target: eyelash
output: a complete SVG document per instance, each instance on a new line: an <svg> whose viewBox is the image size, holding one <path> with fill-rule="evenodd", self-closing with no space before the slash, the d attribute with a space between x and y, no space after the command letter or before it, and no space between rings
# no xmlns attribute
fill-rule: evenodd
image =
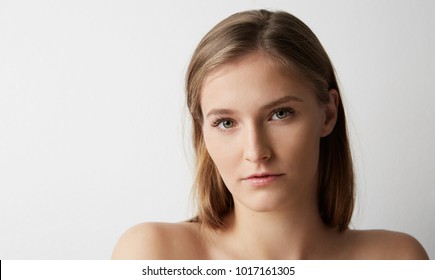
<svg viewBox="0 0 435 280"><path fill-rule="evenodd" d="M293 116L295 114L295 110L291 108L287 107L281 107L283 108L278 108L272 112L270 117L269 118L269 119L278 112L283 111L284 111L288 114L282 119L279 119L278 117L277 121L282 121L288 118ZM220 124L225 121L230 121L234 123L235 122L235 121L229 118L222 117L218 117L217 119L212 122L212 127L215 127L224 132L230 129L230 128L228 128L224 129L219 127ZM234 126L234 124L233 125L231 128Z"/></svg>
<svg viewBox="0 0 435 280"><path fill-rule="evenodd" d="M278 119L281 120L283 120L293 116L295 114L295 110L289 107L280 107L282 108L278 108L272 112L271 117L277 113L277 112L284 111L287 113L287 116L282 119Z"/></svg>
<svg viewBox="0 0 435 280"><path fill-rule="evenodd" d="M222 131L225 131L229 129L223 129L219 127L220 124L225 121L230 121L234 123L234 120L227 118L222 117L218 117L217 119L213 121L212 126L213 127L215 127Z"/></svg>

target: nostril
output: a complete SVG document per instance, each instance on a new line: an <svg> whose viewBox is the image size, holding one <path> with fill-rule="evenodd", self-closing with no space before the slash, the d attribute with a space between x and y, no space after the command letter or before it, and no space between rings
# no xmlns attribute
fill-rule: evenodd
<svg viewBox="0 0 435 280"><path fill-rule="evenodd" d="M252 162L265 161L270 159L272 154L271 155L271 151L268 149L264 149L260 150L247 152L245 152L245 160Z"/></svg>
<svg viewBox="0 0 435 280"><path fill-rule="evenodd" d="M271 156L271 155L269 152L268 154L263 156L263 159L266 160L270 158Z"/></svg>

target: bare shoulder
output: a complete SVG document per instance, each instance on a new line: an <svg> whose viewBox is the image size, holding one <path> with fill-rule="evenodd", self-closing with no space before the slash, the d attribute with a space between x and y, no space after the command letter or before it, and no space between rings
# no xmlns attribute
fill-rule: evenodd
<svg viewBox="0 0 435 280"><path fill-rule="evenodd" d="M182 222L184 223L144 223L134 226L125 232L118 241L113 251L112 259L199 259L202 255L202 247L199 232L199 226L194 223Z"/></svg>
<svg viewBox="0 0 435 280"><path fill-rule="evenodd" d="M355 259L390 259L388 260L399 259L413 260L422 259L428 259L428 255L422 245L412 236L404 233L384 230L350 230L348 233L348 239L351 257Z"/></svg>

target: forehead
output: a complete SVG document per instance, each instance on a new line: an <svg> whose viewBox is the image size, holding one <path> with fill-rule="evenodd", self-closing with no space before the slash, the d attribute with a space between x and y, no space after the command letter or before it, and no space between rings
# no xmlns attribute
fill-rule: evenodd
<svg viewBox="0 0 435 280"><path fill-rule="evenodd" d="M204 78L203 87L208 83L213 80L236 70L241 70L249 68L256 68L255 71L264 70L273 71L282 75L287 75L291 77L300 77L302 80L302 75L297 71L295 66L291 63L278 63L279 60L274 58L271 55L258 51L249 53L229 62L225 63L214 70L210 73Z"/></svg>
<svg viewBox="0 0 435 280"><path fill-rule="evenodd" d="M264 103L273 99L279 98L285 95L295 95L299 97L307 98L307 94L314 96L313 91L313 87L306 82L300 75L293 71L285 70L272 59L265 55L256 53L242 58L238 60L224 65L207 76L203 84L201 92L201 107L204 113L209 108L213 106L236 106L234 105L252 106L258 103Z"/></svg>

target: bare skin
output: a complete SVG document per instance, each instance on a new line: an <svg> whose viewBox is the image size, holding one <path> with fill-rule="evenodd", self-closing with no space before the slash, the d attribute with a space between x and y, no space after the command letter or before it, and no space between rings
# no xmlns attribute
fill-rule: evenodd
<svg viewBox="0 0 435 280"><path fill-rule="evenodd" d="M308 242L313 237L307 236L304 242L282 243L275 240L270 240L269 245L256 240L255 234L248 241L255 240L252 245L247 242L240 243L244 240L224 230L216 231L202 228L198 223L190 223L184 222L179 224L165 223L146 223L135 226L125 233L118 242L113 252L112 259L121 259L201 260L222 259L315 259L350 260L354 259L383 260L395 260L428 259L426 252L419 242L411 236L402 233L382 230L349 230L339 233L331 228L324 237Z"/></svg>
<svg viewBox="0 0 435 280"><path fill-rule="evenodd" d="M401 233L378 230L367 231L347 230L341 232L325 225L320 217L317 204L317 172L320 139L328 135L333 130L337 117L338 94L334 89L329 92L330 100L328 104L319 104L314 89L299 78L280 71L267 56L257 53L225 66L210 75L205 81L201 95L201 108L204 116L203 131L206 147L221 176L233 197L234 209L225 219L223 229L209 229L197 223L182 222L177 224L147 223L133 227L122 236L113 252L113 259L428 259L427 255L422 246L411 236Z"/></svg>

